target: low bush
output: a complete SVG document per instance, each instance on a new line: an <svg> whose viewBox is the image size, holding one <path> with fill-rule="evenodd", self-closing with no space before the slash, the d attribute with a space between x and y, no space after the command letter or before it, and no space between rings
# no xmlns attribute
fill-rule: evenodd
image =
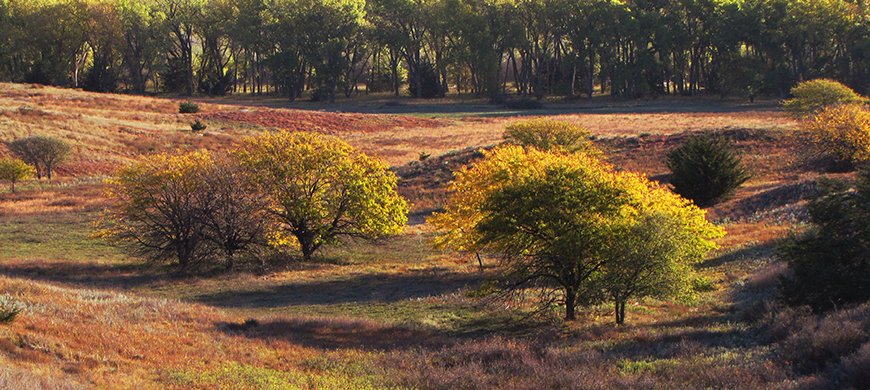
<svg viewBox="0 0 870 390"><path fill-rule="evenodd" d="M733 194L736 189L751 177L746 168L742 166L741 159L727 146L727 142L721 138L712 138L701 136L692 136L681 146L667 154L667 165L673 173L671 184L676 193L695 202L700 207L710 206L722 199Z"/></svg>
<svg viewBox="0 0 870 390"><path fill-rule="evenodd" d="M576 153L580 152L593 153L594 149L589 139L589 130L567 122L543 119L538 119L513 124L506 127L504 138L508 142L527 147L533 147L542 151L554 151L566 153Z"/></svg>
<svg viewBox="0 0 870 390"><path fill-rule="evenodd" d="M186 113L196 113L200 111L200 107L195 103L189 100L179 103L179 113L185 114Z"/></svg>
<svg viewBox="0 0 870 390"><path fill-rule="evenodd" d="M783 102L783 108L795 118L800 119L813 116L828 107L844 104L859 103L865 102L866 100L844 85L836 81L825 79L817 79L803 82L796 86L790 91L795 98Z"/></svg>
<svg viewBox="0 0 870 390"><path fill-rule="evenodd" d="M870 160L870 111L863 106L851 104L828 107L813 118L806 126L810 133L814 144L825 154L830 155L841 168L851 168L855 165Z"/></svg>
<svg viewBox="0 0 870 390"><path fill-rule="evenodd" d="M784 360L791 363L799 372L812 373L821 371L831 364L839 362L842 357L848 356L855 351L867 340L868 336L861 323L857 321L846 320L842 321L828 318L818 322L812 321L785 339L782 343L781 355Z"/></svg>
<svg viewBox="0 0 870 390"><path fill-rule="evenodd" d="M196 121L190 124L192 131L196 132L197 131L205 130L207 127L207 125L201 122L201 121L197 119Z"/></svg>

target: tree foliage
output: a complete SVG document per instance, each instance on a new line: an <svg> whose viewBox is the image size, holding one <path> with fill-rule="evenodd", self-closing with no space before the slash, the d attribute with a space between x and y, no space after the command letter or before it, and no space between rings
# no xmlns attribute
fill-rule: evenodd
<svg viewBox="0 0 870 390"><path fill-rule="evenodd" d="M839 307L846 304L870 300L870 284L866 283L870 275L870 227L867 223L870 218L870 173L863 171L854 186L838 181L824 181L820 183L820 194L811 200L808 207L813 228L805 234L792 236L778 247L778 256L787 262L793 274L780 278L780 290L784 301L791 305L809 305L817 312Z"/></svg>
<svg viewBox="0 0 870 390"><path fill-rule="evenodd" d="M670 182L675 192L703 207L711 206L724 197L732 195L734 191L751 177L748 171L741 165L741 160L735 153L727 147L727 142L722 138L712 138L701 136L691 136L681 146L667 154L667 164L673 175Z"/></svg>
<svg viewBox="0 0 870 390"><path fill-rule="evenodd" d="M69 156L71 152L71 148L67 142L53 137L39 136L33 136L25 138L17 139L9 143L8 147L14 155L35 168L38 179L41 179L43 174L47 175L48 180L52 178L53 169L62 164Z"/></svg>
<svg viewBox="0 0 870 390"><path fill-rule="evenodd" d="M29 178L33 176L35 172L35 169L19 159L8 158L0 159L0 180L5 180L10 182L12 192L15 192L15 183Z"/></svg>
<svg viewBox="0 0 870 390"><path fill-rule="evenodd" d="M293 99L310 89L316 97L331 101L337 90L351 96L360 80L368 79L374 90L386 81L397 95L405 82L412 96L443 96L452 90L495 99L512 92L526 99L554 95L575 96L602 93L626 99L667 94L739 94L753 99L758 93L784 98L798 81L822 78L836 80L866 95L870 81L868 10L862 2L849 0L720 0L697 2L530 0L517 1L471 0L66 0L14 1L0 1L0 22L5 28L0 40L0 80L76 86L100 91L127 90L137 93L174 91L189 94L197 90L207 94L280 92Z"/></svg>
<svg viewBox="0 0 870 390"><path fill-rule="evenodd" d="M211 156L204 152L195 152L190 154L177 156L167 155L153 155L118 170L114 179L109 181L111 188L108 195L116 199L118 203L108 218L113 223L110 228L101 232L102 236L132 243L137 251L155 261L177 260L182 269L194 269L207 254L205 225L197 195L205 190L203 180L203 170L212 163Z"/></svg>
<svg viewBox="0 0 870 390"><path fill-rule="evenodd" d="M440 233L435 242L439 246L457 250L486 252L500 256L502 264L514 287L529 285L540 287L544 291L559 291L556 300L565 305L565 319L574 320L576 306L599 290L609 287L625 293L613 298L619 301L626 297L660 293L665 296L665 290L635 288L627 283L618 287L613 276L607 276L607 270L618 273L630 268L629 261L636 258L625 253L619 254L616 248L625 247L657 257L658 263L646 263L651 268L669 267L662 273L675 272L673 278L683 280L688 267L677 267L668 262L690 262L716 245L706 240L722 235L722 230L706 222L703 212L689 202L639 175L615 171L594 157L584 154L555 154L513 146L505 146L485 153L486 159L473 167L459 170L451 187L452 195L444 213L436 214L428 220ZM657 249L633 237L636 229L652 215L660 215L672 223L676 232L670 236L681 251L654 253ZM643 279L650 284L655 273L636 272L636 279Z"/></svg>
<svg viewBox="0 0 870 390"><path fill-rule="evenodd" d="M523 146L536 148L542 151L547 151L567 153L593 153L593 147L588 138L590 134L588 130L579 126L567 122L544 119L537 119L512 124L506 127L504 138L509 142Z"/></svg>
<svg viewBox="0 0 870 390"><path fill-rule="evenodd" d="M396 177L381 163L357 151L341 140L309 133L296 133L282 132L246 139L235 154L259 185L268 202L268 212L282 227L286 241L300 248L304 258L309 259L323 244L337 244L342 236L372 239L399 233L407 220L408 204L396 192Z"/></svg>
<svg viewBox="0 0 870 390"><path fill-rule="evenodd" d="M796 119L810 118L830 107L845 104L857 104L866 102L866 99L857 94L850 88L836 81L828 79L817 79L803 82L790 90L794 98L783 102L783 108L791 114Z"/></svg>
<svg viewBox="0 0 870 390"><path fill-rule="evenodd" d="M863 162L870 160L870 111L862 105L847 104L827 107L804 125L810 132L813 143L824 153L832 157L838 165L850 167Z"/></svg>
<svg viewBox="0 0 870 390"><path fill-rule="evenodd" d="M324 244L339 244L342 237L374 239L401 232L407 220L408 203L396 193L396 177L381 163L355 150L342 141L313 134L284 132L249 138L230 155L215 155L202 151L179 155L154 155L119 170L111 181L109 195L117 201L104 220L107 227L97 235L131 244L131 248L155 261L177 260L182 270L195 270L211 258L222 258L226 269L231 269L238 254L260 247L271 246L277 249L286 245L298 247L307 261Z"/></svg>

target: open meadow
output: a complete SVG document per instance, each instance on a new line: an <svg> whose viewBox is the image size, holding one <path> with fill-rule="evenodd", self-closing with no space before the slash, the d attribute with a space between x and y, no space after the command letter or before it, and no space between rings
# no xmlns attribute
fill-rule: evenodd
<svg viewBox="0 0 870 390"><path fill-rule="evenodd" d="M508 111L476 101L422 101L375 96L333 106L264 100L199 99L200 113L178 114L179 99L100 94L24 84L0 84L0 142L37 134L62 138L74 147L70 161L56 170L56 178L20 182L14 194L0 182L0 304L22 310L12 323L0 325L0 388L19 389L560 389L870 389L870 304L817 316L776 303L777 277L787 269L774 253L777 240L808 227L804 196L813 194L823 169L803 130L771 101L752 103L705 98L673 98L625 103L606 101L548 102L544 110ZM577 321L560 321L558 314L529 317L527 307L487 299L480 288L498 275L494 260L435 250L429 242L434 234L423 217L443 207L452 172L480 157L476 149L501 143L505 126L531 116L545 116L588 127L603 158L616 167L666 182L669 173L664 156L692 132L719 133L739 152L753 177L729 200L707 209L707 219L726 229L718 250L700 264L704 292L686 300L630 300L626 325L614 326L610 304L583 308ZM310 263L286 258L250 259L232 273L211 271L181 276L165 265L150 263L92 236L108 200L103 182L118 167L150 153L201 150L227 150L244 137L279 129L312 131L336 136L388 164L399 177L399 192L412 204L408 225L401 235L372 243L353 241L326 249ZM189 124L198 119L209 126L192 132ZM10 154L0 145L0 158Z"/></svg>

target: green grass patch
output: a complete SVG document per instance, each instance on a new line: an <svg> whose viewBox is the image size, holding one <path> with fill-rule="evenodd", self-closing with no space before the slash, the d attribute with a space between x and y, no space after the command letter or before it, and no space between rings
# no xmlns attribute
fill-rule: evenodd
<svg viewBox="0 0 870 390"><path fill-rule="evenodd" d="M125 261L128 257L117 248L101 240L89 237L94 233L91 224L99 215L95 212L71 212L56 214L37 214L5 216L0 219L0 260L27 260L60 261L99 263L115 263Z"/></svg>
<svg viewBox="0 0 870 390"><path fill-rule="evenodd" d="M305 372L290 372L231 362L226 363L214 368L169 371L165 373L164 380L168 386L185 388L281 390L288 389L355 389L359 390L393 388L384 386L388 379L382 375L362 372L357 367L361 362L350 362L339 360L334 360L335 364L325 366L326 369L317 369Z"/></svg>

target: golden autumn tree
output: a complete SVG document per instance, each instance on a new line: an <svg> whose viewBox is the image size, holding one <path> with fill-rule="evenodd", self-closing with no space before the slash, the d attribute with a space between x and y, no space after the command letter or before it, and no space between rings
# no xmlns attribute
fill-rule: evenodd
<svg viewBox="0 0 870 390"><path fill-rule="evenodd" d="M400 233L407 220L408 203L396 193L397 178L380 162L355 150L348 144L336 138L309 133L280 132L246 139L234 154L247 169L267 199L269 215L279 224L289 242L299 246L304 259L309 259L323 244L337 244L342 236L369 239Z"/></svg>
<svg viewBox="0 0 870 390"><path fill-rule="evenodd" d="M593 156L586 154L556 154L514 146L504 146L485 153L485 160L470 168L459 170L451 187L452 194L444 213L435 214L428 221L442 233L435 239L437 245L458 250L488 252L499 256L513 287L532 286L540 288L542 298L556 293L556 300L565 306L565 319L574 321L576 308L591 291L599 290L609 283L615 291L626 292L613 299L624 303L623 297L644 295L648 292L664 295L664 290L636 289L607 276L607 272L629 272L628 255L618 253L617 249L637 244L636 229L652 215L659 215L671 222L679 234L675 235L681 254L701 254L714 247L708 239L721 236L722 230L708 223L700 209L642 176L626 172L616 172ZM682 275L671 279L685 279L690 267L676 266L668 262L693 261L697 256L671 256L665 262L637 264L642 267L655 267ZM645 277L645 273L634 273L635 281ZM624 269L614 266L619 261L626 263ZM638 251L655 252L638 246Z"/></svg>
<svg viewBox="0 0 870 390"><path fill-rule="evenodd" d="M0 180L6 180L10 182L11 186L11 191L15 193L15 183L29 178L33 176L35 172L35 169L21 160L12 158L0 159Z"/></svg>

